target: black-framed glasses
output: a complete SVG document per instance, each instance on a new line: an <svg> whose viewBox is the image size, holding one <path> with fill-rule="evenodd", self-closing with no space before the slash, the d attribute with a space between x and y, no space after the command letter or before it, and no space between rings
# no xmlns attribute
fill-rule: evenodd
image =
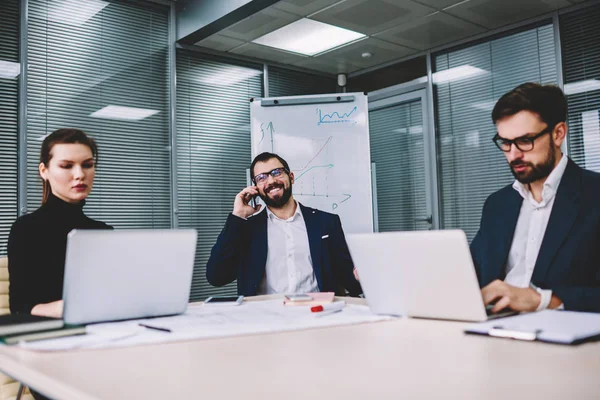
<svg viewBox="0 0 600 400"><path fill-rule="evenodd" d="M255 175L252 180L253 180L256 185L261 184L267 181L269 176L269 175L275 178L279 177L284 173L288 173L289 175L289 170L283 167L279 167L272 170L268 172Z"/></svg>
<svg viewBox="0 0 600 400"><path fill-rule="evenodd" d="M517 149L523 152L527 152L533 150L534 146L534 141L545 134L551 133L553 129L549 126L537 134L533 136L523 136L512 140L503 138L496 134L493 139L493 141L500 150L504 152L510 152L511 148L514 143Z"/></svg>

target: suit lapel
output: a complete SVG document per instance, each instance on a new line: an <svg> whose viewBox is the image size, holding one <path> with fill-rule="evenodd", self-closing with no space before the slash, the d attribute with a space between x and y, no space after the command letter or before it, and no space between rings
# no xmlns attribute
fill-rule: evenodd
<svg viewBox="0 0 600 400"><path fill-rule="evenodd" d="M506 203L505 211L497 216L498 220L497 228L498 236L492 243L493 247L496 242L497 250L496 255L492 258L492 262L489 271L491 275L486 281L490 282L496 279L503 279L505 274L505 270L508 257L515 231L523 199L517 191L511 188Z"/></svg>
<svg viewBox="0 0 600 400"><path fill-rule="evenodd" d="M317 217L315 210L303 206L302 204L298 203L301 208L303 219L304 219L307 231L312 262L315 275L318 285L321 290L323 289L322 278L321 258L322 247L321 226L320 221Z"/></svg>
<svg viewBox="0 0 600 400"><path fill-rule="evenodd" d="M581 193L581 188L582 170L569 159L567 167L559 185L555 200L537 259L532 278L532 282L543 282L546 276L551 263L558 250L567 236L576 218L579 211L579 197Z"/></svg>

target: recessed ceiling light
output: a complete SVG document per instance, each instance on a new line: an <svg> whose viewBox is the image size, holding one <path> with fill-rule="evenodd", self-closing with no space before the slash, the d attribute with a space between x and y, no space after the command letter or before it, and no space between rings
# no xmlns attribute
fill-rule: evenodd
<svg viewBox="0 0 600 400"><path fill-rule="evenodd" d="M372 57L372 53L368 52L365 52L361 54L361 57L367 59L365 58L369 58Z"/></svg>
<svg viewBox="0 0 600 400"><path fill-rule="evenodd" d="M245 81L262 74L262 71L253 69L234 66L227 66L215 71L200 75L197 80L204 84L211 86L231 86L241 82Z"/></svg>
<svg viewBox="0 0 600 400"><path fill-rule="evenodd" d="M364 34L305 18L301 19L281 28L256 39L252 42L259 44L309 56L315 55L357 40L366 37Z"/></svg>
<svg viewBox="0 0 600 400"><path fill-rule="evenodd" d="M451 82L486 74L489 73L487 70L482 69L469 65L465 65L456 67L434 73L433 76L433 83L437 84Z"/></svg>
<svg viewBox="0 0 600 400"><path fill-rule="evenodd" d="M576 82L569 83L564 85L564 93L567 95L572 95L596 90L600 90L600 80L594 79L585 80Z"/></svg>
<svg viewBox="0 0 600 400"><path fill-rule="evenodd" d="M135 121L142 120L153 115L158 113L158 110L145 109L129 107L109 105L89 115L92 117L97 118L118 120L129 121Z"/></svg>
<svg viewBox="0 0 600 400"><path fill-rule="evenodd" d="M4 61L0 60L0 78L11 79L13 79L20 75L20 65L19 63Z"/></svg>

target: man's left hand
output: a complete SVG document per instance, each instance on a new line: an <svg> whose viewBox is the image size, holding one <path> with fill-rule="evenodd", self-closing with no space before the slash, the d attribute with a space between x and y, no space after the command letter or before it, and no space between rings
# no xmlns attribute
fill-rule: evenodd
<svg viewBox="0 0 600 400"><path fill-rule="evenodd" d="M525 288L520 288L512 286L500 280L495 280L482 289L482 298L486 306L492 302L496 301L491 311L494 313L498 312L508 307L515 311L535 311L541 302L541 295L535 290L529 287Z"/></svg>

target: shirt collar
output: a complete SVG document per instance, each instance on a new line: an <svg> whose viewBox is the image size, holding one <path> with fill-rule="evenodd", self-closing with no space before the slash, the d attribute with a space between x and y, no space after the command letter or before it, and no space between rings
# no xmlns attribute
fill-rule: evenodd
<svg viewBox="0 0 600 400"><path fill-rule="evenodd" d="M268 208L270 207L266 207L266 210L268 218L272 220L275 219L282 221L292 221L296 219L299 215L299 218L303 218L300 205L297 201L295 201L296 205L296 209L293 215L289 218L285 220L278 217Z"/></svg>
<svg viewBox="0 0 600 400"><path fill-rule="evenodd" d="M542 202L538 204L544 206L553 198L556 193L567 166L568 162L568 157L563 154L559 162L544 182L542 194ZM525 200L529 199L531 197L531 201L535 202L531 196L528 185L524 185L517 180L515 180L512 186Z"/></svg>

